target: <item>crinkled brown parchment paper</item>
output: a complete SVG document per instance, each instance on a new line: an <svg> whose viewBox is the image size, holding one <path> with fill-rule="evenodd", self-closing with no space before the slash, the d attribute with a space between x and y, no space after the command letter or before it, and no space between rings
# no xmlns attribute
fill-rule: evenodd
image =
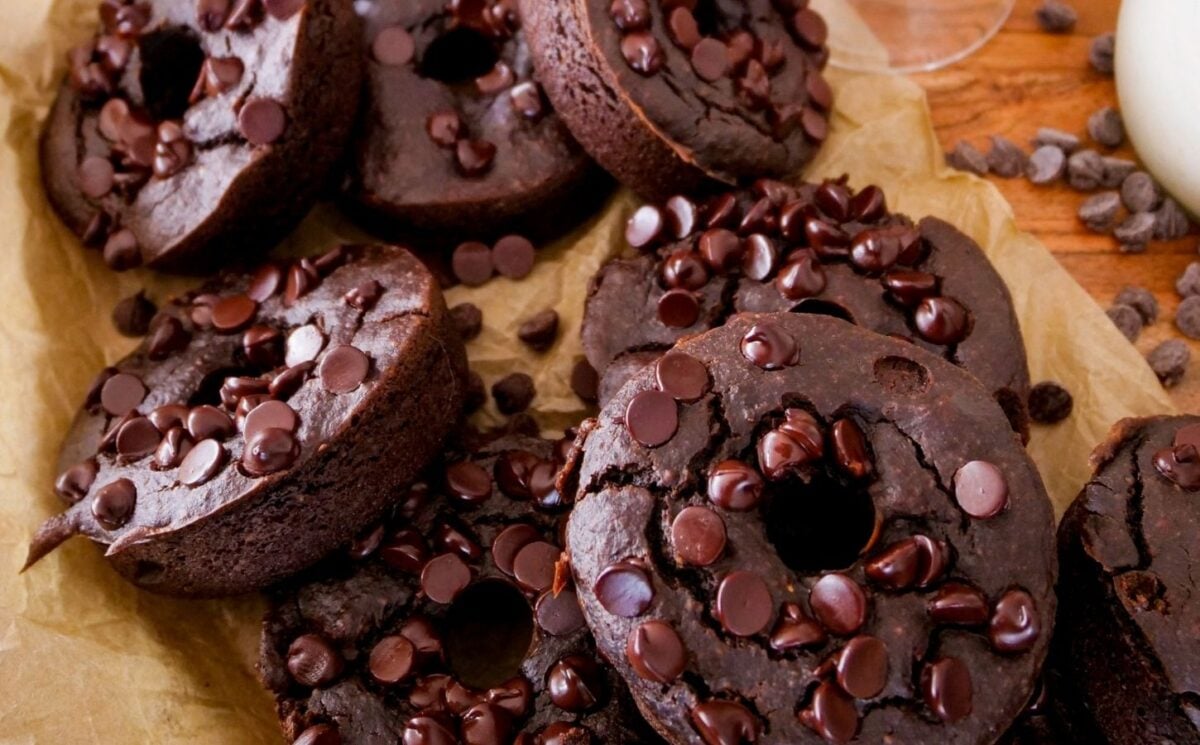
<svg viewBox="0 0 1200 745"><path fill-rule="evenodd" d="M26 574L18 575L30 532L58 506L50 488L57 445L94 372L133 346L113 332L108 316L116 300L146 285L158 301L187 283L139 272L115 276L58 224L41 193L36 156L37 129L51 102L67 47L86 36L94 19L95 0L3 0L0 7L0 216L4 244L0 250L0 677L0 743L276 743L280 740L268 697L258 688L253 671L260 600L253 598L213 602L174 601L135 591L115 576L86 541L76 540ZM915 215L936 214L964 228L985 246L1011 288L1025 335L1035 380L1059 379L1076 395L1076 413L1066 424L1036 430L1030 446L1060 512L1087 477L1087 453L1118 418L1169 411L1171 405L1142 359L1040 244L1015 228L1009 208L995 189L983 181L945 170L920 87L902 79L835 76L839 100L833 135L811 176L850 174L853 185L875 182L886 188L892 206ZM586 280L618 246L623 221L634 200L622 192L589 225L542 251L533 276L518 285L499 278L481 289L452 289L450 303L472 300L484 309L486 330L470 349L473 365L489 381L512 370L525 370L538 382L537 410L547 427L563 427L584 413L568 387L567 374L580 354L577 334ZM531 355L514 340L518 321L547 306L555 306L562 318L561 340L548 354ZM357 233L330 208L320 208L280 251L314 250Z"/></svg>

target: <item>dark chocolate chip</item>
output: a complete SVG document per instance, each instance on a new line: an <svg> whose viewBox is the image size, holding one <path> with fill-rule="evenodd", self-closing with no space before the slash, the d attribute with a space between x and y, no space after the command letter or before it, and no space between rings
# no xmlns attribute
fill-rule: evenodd
<svg viewBox="0 0 1200 745"><path fill-rule="evenodd" d="M468 286L479 286L487 282L494 275L495 267L491 249L485 244L479 242L470 241L461 244L455 248L451 258L451 265L453 273L459 281Z"/></svg>
<svg viewBox="0 0 1200 745"><path fill-rule="evenodd" d="M798 409L788 409L785 413L785 420L781 424L764 434L759 441L757 448L759 465L765 477L772 480L778 480L821 458L824 453L824 435L818 422L805 411Z"/></svg>
<svg viewBox="0 0 1200 745"><path fill-rule="evenodd" d="M1066 155L1061 148L1053 145L1041 145L1030 156L1027 166L1026 175L1029 181L1037 185L1046 185L1058 180L1066 173L1067 163Z"/></svg>
<svg viewBox="0 0 1200 745"><path fill-rule="evenodd" d="M300 445L293 433L285 429L268 428L259 431L252 437L247 439L241 462L242 468L252 477L261 477L290 468L300 456Z"/></svg>
<svg viewBox="0 0 1200 745"><path fill-rule="evenodd" d="M251 145L260 146L270 145L282 137L287 127L287 113L279 102L265 98L256 98L244 103L238 116L238 126L242 135Z"/></svg>
<svg viewBox="0 0 1200 745"><path fill-rule="evenodd" d="M1142 316L1136 309L1125 305L1114 305L1105 312L1120 332L1131 342L1136 341L1142 330L1144 323Z"/></svg>
<svg viewBox="0 0 1200 745"><path fill-rule="evenodd" d="M603 701L605 694L605 678L603 668L593 659L579 655L570 655L561 659L547 672L546 687L554 704L565 711L580 712L592 709Z"/></svg>
<svg viewBox="0 0 1200 745"><path fill-rule="evenodd" d="M949 723L960 721L972 712L972 682L969 670L963 662L953 657L941 657L927 664L921 674L922 690L926 704L938 718Z"/></svg>
<svg viewBox="0 0 1200 745"><path fill-rule="evenodd" d="M92 500L91 507L92 514L102 527L109 530L115 530L126 524L132 516L136 506L137 488L131 480L122 478L109 483L98 489Z"/></svg>
<svg viewBox="0 0 1200 745"><path fill-rule="evenodd" d="M1043 0L1035 12L1035 16L1040 27L1047 33L1062 34L1069 33L1074 29L1078 19L1078 14L1074 8L1061 0Z"/></svg>
<svg viewBox="0 0 1200 745"><path fill-rule="evenodd" d="M157 312L157 308L153 302L148 299L142 290L133 295L125 298L115 306L112 316L113 323L118 332L127 337L137 337L144 336L149 330L150 322Z"/></svg>
<svg viewBox="0 0 1200 745"><path fill-rule="evenodd" d="M529 347L535 351L544 352L554 345L558 335L559 317L557 312L552 309L547 309L536 314L521 324L518 330L518 338Z"/></svg>
<svg viewBox="0 0 1200 745"><path fill-rule="evenodd" d="M511 373L493 384L491 390L492 396L496 403L498 409L502 414L510 416L526 410L532 402L536 395L536 390L532 378L524 373Z"/></svg>
<svg viewBox="0 0 1200 745"><path fill-rule="evenodd" d="M558 546L544 541L536 541L523 547L516 553L513 563L513 575L522 588L530 592L542 592L550 589L553 585L556 574L556 566L562 552Z"/></svg>
<svg viewBox="0 0 1200 745"><path fill-rule="evenodd" d="M461 118L456 111L451 110L432 113L426 120L426 131L431 140L437 145L444 148L453 148L459 140L463 128Z"/></svg>
<svg viewBox="0 0 1200 745"><path fill-rule="evenodd" d="M990 173L1002 178L1014 178L1025 174L1029 159L1026 153L1017 145L1007 138L995 135L991 138L991 147L986 156L987 163Z"/></svg>
<svg viewBox="0 0 1200 745"><path fill-rule="evenodd" d="M698 400L708 392L710 383L707 367L700 361L684 353L678 352L668 352L655 363L656 379L659 389L681 402L693 402Z"/></svg>
<svg viewBox="0 0 1200 745"><path fill-rule="evenodd" d="M775 605L770 591L762 577L753 572L738 570L726 575L719 585L713 610L715 615L727 632L740 637L752 636L766 630L771 620Z"/></svg>
<svg viewBox="0 0 1200 745"><path fill-rule="evenodd" d="M380 639L371 650L367 666L373 680L383 685L396 685L414 672L416 660L416 649L408 639L400 635L391 635Z"/></svg>
<svg viewBox="0 0 1200 745"><path fill-rule="evenodd" d="M764 483L760 474L749 464L736 460L727 460L719 463L710 470L707 479L707 494L710 501L723 509L734 511L747 511L756 508L763 496Z"/></svg>
<svg viewBox="0 0 1200 745"><path fill-rule="evenodd" d="M807 615L797 603L784 603L781 608L780 618L771 633L770 642L772 649L781 652L797 649L823 646L827 640L827 635L819 623Z"/></svg>
<svg viewBox="0 0 1200 745"><path fill-rule="evenodd" d="M884 642L876 637L868 635L858 635L849 640L838 654L835 663L836 679L843 691L858 699L869 699L879 695L886 685L889 667L887 647Z"/></svg>
<svg viewBox="0 0 1200 745"><path fill-rule="evenodd" d="M413 58L415 50L415 44L412 36L405 27L397 25L382 29L376 36L371 46L373 58L381 64L388 66L402 66L408 64Z"/></svg>
<svg viewBox="0 0 1200 745"><path fill-rule="evenodd" d="M126 373L118 373L106 379L100 390L99 402L103 409L109 414L116 417L122 416L134 410L145 398L147 391L145 386L137 376Z"/></svg>
<svg viewBox="0 0 1200 745"><path fill-rule="evenodd" d="M630 561L621 561L607 567L599 575L593 588L596 598L609 613L623 618L634 618L643 614L648 610L654 599L654 587L648 572L641 564Z"/></svg>
<svg viewBox="0 0 1200 745"><path fill-rule="evenodd" d="M1106 75L1112 75L1115 68L1114 62L1115 54L1115 33L1109 32L1096 37L1092 41L1089 48L1089 62L1096 71Z"/></svg>
<svg viewBox="0 0 1200 745"><path fill-rule="evenodd" d="M761 727L754 715L745 707L735 701L711 700L698 704L692 708L689 715L693 725L707 745L738 745L757 742Z"/></svg>
<svg viewBox="0 0 1200 745"><path fill-rule="evenodd" d="M479 336L482 329L483 317L482 311L475 304L467 302L459 304L449 309L451 319L463 340L468 342Z"/></svg>
<svg viewBox="0 0 1200 745"><path fill-rule="evenodd" d="M518 552L527 545L541 539L541 534L536 528L523 524L516 524L508 527L499 533L493 542L492 547L493 559L500 570L509 576L513 576L513 563Z"/></svg>
<svg viewBox="0 0 1200 745"><path fill-rule="evenodd" d="M676 401L670 395L658 390L647 390L637 394L628 403L625 414L625 423L633 439L646 447L653 448L666 443L674 436L678 426L678 413Z"/></svg>
<svg viewBox="0 0 1200 745"><path fill-rule="evenodd" d="M1077 212L1079 218L1090 231L1106 234L1112 231L1121 207L1121 198L1119 193L1115 191L1106 191L1092 196L1083 202Z"/></svg>
<svg viewBox="0 0 1200 745"><path fill-rule="evenodd" d="M644 76L654 75L662 66L665 60L662 50L657 40L651 33L644 31L635 31L624 36L621 41L621 52L630 68Z"/></svg>
<svg viewBox="0 0 1200 745"><path fill-rule="evenodd" d="M657 305L657 315L660 322L670 328L689 328L699 320L700 312L700 303L696 296L691 292L685 289L672 289L663 294L659 299Z"/></svg>
<svg viewBox="0 0 1200 745"><path fill-rule="evenodd" d="M106 264L115 271L125 271L139 266L142 262L139 244L133 233L128 229L121 229L112 233L108 238L103 247L103 257Z"/></svg>
<svg viewBox="0 0 1200 745"><path fill-rule="evenodd" d="M745 335L740 343L740 351L746 360L765 370L777 370L798 364L800 356L800 347L797 341L786 331L774 324L763 322L754 325Z"/></svg>
<svg viewBox="0 0 1200 745"><path fill-rule="evenodd" d="M1147 356L1147 361L1164 387L1172 387L1178 384L1182 379L1190 362L1190 350L1186 342L1178 339L1172 339L1163 342L1154 348Z"/></svg>
<svg viewBox="0 0 1200 745"><path fill-rule="evenodd" d="M725 523L719 514L708 508L694 505L683 508L674 519L671 526L671 543L674 555L678 561L691 566L708 566L720 559L724 552L727 539Z"/></svg>
<svg viewBox="0 0 1200 745"><path fill-rule="evenodd" d="M492 248L493 262L497 272L503 276L513 279L522 279L529 275L534 265L535 255L535 247L528 239L518 235L508 235L499 239Z"/></svg>
<svg viewBox="0 0 1200 745"><path fill-rule="evenodd" d="M215 440L209 439L197 443L183 458L179 466L178 481L185 486L194 487L205 483L213 478L221 469L228 458L228 454L222 445Z"/></svg>
<svg viewBox="0 0 1200 745"><path fill-rule="evenodd" d="M84 498L94 482L99 468L97 462L93 459L88 459L72 466L61 473L55 481L55 491L61 498L69 504L77 503Z"/></svg>
<svg viewBox="0 0 1200 745"><path fill-rule="evenodd" d="M982 460L975 460L962 465L954 475L954 493L956 501L967 514L978 519L989 519L999 514L1007 507L1009 499L1009 489L1003 473L997 466Z"/></svg>
<svg viewBox="0 0 1200 745"><path fill-rule="evenodd" d="M814 691L810 705L799 713L799 720L827 741L839 745L850 742L856 734L859 726L858 715L853 700L836 686L829 682L822 682Z"/></svg>
<svg viewBox="0 0 1200 745"><path fill-rule="evenodd" d="M450 604L458 594L471 583L471 570L457 554L447 553L435 557L426 562L421 571L420 583L422 590L429 599L435 603Z"/></svg>
<svg viewBox="0 0 1200 745"><path fill-rule="evenodd" d="M491 169L497 150L496 145L486 140L478 139L460 139L455 146L455 162L461 174L467 177L478 177L483 175Z"/></svg>
<svg viewBox="0 0 1200 745"><path fill-rule="evenodd" d="M288 648L286 666L293 679L302 686L313 688L325 687L340 677L344 669L344 660L340 652L336 649L324 638L316 634L305 634L296 638Z"/></svg>
<svg viewBox="0 0 1200 745"><path fill-rule="evenodd" d="M370 369L371 361L365 353L352 345L344 344L333 347L326 352L316 370L325 390L334 394L346 394L354 391L364 382Z"/></svg>
<svg viewBox="0 0 1200 745"><path fill-rule="evenodd" d="M1103 107L1095 112L1089 117L1087 126L1090 137L1096 142L1106 147L1113 148L1119 147L1124 141L1126 134L1124 123L1120 113L1112 107Z"/></svg>
<svg viewBox="0 0 1200 745"><path fill-rule="evenodd" d="M586 628L586 623L582 614L577 596L574 590L566 589L555 595L552 589L542 593L535 606L535 616L539 628L553 636L565 636L573 634Z"/></svg>
<svg viewBox="0 0 1200 745"><path fill-rule="evenodd" d="M929 601L927 607L931 619L937 624L973 627L987 623L989 618L989 610L986 596L978 589L959 582L947 582Z"/></svg>
<svg viewBox="0 0 1200 745"><path fill-rule="evenodd" d="M1070 392L1057 383L1050 381L1044 381L1034 386L1030 391L1028 404L1031 420L1043 424L1054 424L1062 421L1071 415L1073 407L1073 399Z"/></svg>
<svg viewBox="0 0 1200 745"><path fill-rule="evenodd" d="M851 577L838 573L829 573L820 578L810 590L809 602L816 619L831 633L841 636L848 636L857 632L865 622L867 613L867 598L862 588Z"/></svg>
<svg viewBox="0 0 1200 745"><path fill-rule="evenodd" d="M632 668L643 679L658 683L668 684L673 682L682 674L687 662L687 653L682 640L676 630L667 621L653 620L643 623L631 630L627 640L625 654Z"/></svg>
<svg viewBox="0 0 1200 745"><path fill-rule="evenodd" d="M997 602L989 626L988 635L994 649L1003 653L1020 653L1032 649L1040 636L1041 624L1032 598L1025 590L1008 590Z"/></svg>
<svg viewBox="0 0 1200 745"><path fill-rule="evenodd" d="M921 301L914 312L913 322L919 335L925 340L935 344L946 345L956 344L964 340L970 333L970 316L966 308L955 299L947 297L931 297Z"/></svg>
<svg viewBox="0 0 1200 745"><path fill-rule="evenodd" d="M570 378L571 390L585 403L593 404L598 401L599 375L593 366L585 359L581 359L573 366Z"/></svg>
<svg viewBox="0 0 1200 745"><path fill-rule="evenodd" d="M958 170L973 173L980 176L986 176L990 168L987 157L973 145L966 141L959 141L954 148L946 157L947 164Z"/></svg>

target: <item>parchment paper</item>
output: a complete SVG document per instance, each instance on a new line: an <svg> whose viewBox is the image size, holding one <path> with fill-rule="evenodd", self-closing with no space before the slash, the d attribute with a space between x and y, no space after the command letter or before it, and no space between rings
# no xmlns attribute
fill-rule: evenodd
<svg viewBox="0 0 1200 745"><path fill-rule="evenodd" d="M280 739L270 704L253 673L260 600L253 598L208 602L174 601L135 591L115 576L86 541L75 540L26 574L18 576L31 530L58 507L51 489L56 448L95 371L134 346L114 333L108 317L116 300L146 285L158 301L189 283L138 272L115 276L58 224L41 193L36 158L36 136L59 79L66 47L86 37L94 18L95 0L6 0L0 4L0 211L4 242L0 254L0 664L0 743L277 743ZM1060 380L1075 394L1076 414L1058 427L1036 429L1030 447L1060 512L1087 478L1087 454L1119 417L1169 412L1172 406L1143 360L1040 244L1015 228L1009 208L992 185L945 169L919 86L902 79L834 76L839 99L833 135L810 176L850 174L853 185L881 184L894 207L914 215L937 214L964 228L984 245L1012 290L1028 346L1034 380ZM577 336L586 280L619 246L623 221L635 200L621 192L592 223L542 251L533 276L518 285L499 278L481 289L453 289L448 302L470 300L483 307L486 329L470 349L473 366L490 381L512 370L527 370L538 383L537 411L546 427L564 427L585 413L568 387L567 376L580 351ZM334 210L319 208L280 250L294 252L324 248L337 239L360 237ZM551 305L562 317L561 341L546 355L530 355L514 340L518 321Z"/></svg>

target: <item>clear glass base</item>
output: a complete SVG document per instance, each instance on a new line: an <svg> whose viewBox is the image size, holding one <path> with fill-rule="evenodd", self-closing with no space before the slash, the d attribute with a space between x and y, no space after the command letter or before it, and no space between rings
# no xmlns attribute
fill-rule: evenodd
<svg viewBox="0 0 1200 745"><path fill-rule="evenodd" d="M1011 13L1016 0L814 0L813 6L826 17L830 30L829 43L832 65L844 69L872 72L909 73L935 70L963 59L984 45L1003 25Z"/></svg>

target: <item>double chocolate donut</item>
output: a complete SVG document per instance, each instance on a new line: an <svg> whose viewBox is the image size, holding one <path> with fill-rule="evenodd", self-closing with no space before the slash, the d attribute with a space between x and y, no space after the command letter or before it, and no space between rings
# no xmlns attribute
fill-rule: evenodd
<svg viewBox="0 0 1200 745"><path fill-rule="evenodd" d="M487 236L511 229L546 232L584 213L604 192L596 169L550 107L535 76L514 0L366 0L355 4L363 18L369 51L367 96L345 189L349 201L384 230L453 232L457 235Z"/></svg>
<svg viewBox="0 0 1200 745"><path fill-rule="evenodd" d="M718 744L834 742L991 743L1017 718L1032 695L1048 648L1055 609L1052 511L1038 473L991 396L968 373L912 345L819 315L739 314L722 327L682 341L661 359L634 375L583 435L578 498L568 529L568 551L582 605L600 650L625 678L648 721L673 742Z"/></svg>
<svg viewBox="0 0 1200 745"><path fill-rule="evenodd" d="M647 198L662 198L714 182L734 184L762 176L796 175L827 137L833 94L821 71L828 58L826 22L802 0L521 0L521 9L536 67L555 109L591 156L620 180Z"/></svg>
<svg viewBox="0 0 1200 745"><path fill-rule="evenodd" d="M417 476L460 416L466 379L465 353L434 278L410 252L395 248L350 246L286 266L267 265L251 276L227 275L175 301L152 321L148 337L134 353L99 375L63 445L56 491L72 506L43 525L31 543L29 565L73 535L83 534L106 549L106 557L131 583L165 594L208 596L245 592L276 582L315 562L382 517L402 486Z"/></svg>
<svg viewBox="0 0 1200 745"><path fill-rule="evenodd" d="M902 337L957 364L975 375L1003 406L1017 431L1025 431L1029 378L1023 341L1008 290L977 244L947 223L929 217L914 225L907 217L889 213L883 191L870 185L855 193L841 181L795 186L763 180L750 190L725 193L697 202L683 195L640 207L629 220L625 237L640 256L612 261L598 272L590 287L582 330L583 347L591 365L602 375L601 402L611 398L633 371L655 358L679 338L719 325L733 313L787 311L833 315L880 333Z"/></svg>
<svg viewBox="0 0 1200 745"><path fill-rule="evenodd" d="M224 259L269 247L304 216L343 149L356 115L362 73L361 28L348 0L104 0L100 4L101 27L92 41L69 52L69 73L45 125L41 146L42 175L49 200L66 224L90 246L102 248L107 264L118 271L143 264L170 271L197 271L216 266Z"/></svg>
<svg viewBox="0 0 1200 745"><path fill-rule="evenodd" d="M1200 743L1200 647L1196 646L1200 622L1200 460L1200 417L1182 416L1122 421L1094 455L1095 474L1063 518L1058 535L1061 567L1059 624L1050 666L1053 698L1063 721L1070 723L1078 741L1122 744L1151 742Z"/></svg>
<svg viewBox="0 0 1200 745"><path fill-rule="evenodd" d="M337 742L348 745L389 742L410 745L582 745L654 743L618 675L598 656L561 557L560 528L568 507L554 484L568 444L510 434L469 454L450 454L428 481L414 486L388 522L361 536L341 559L331 560L314 574L276 593L264 623L260 669L267 687L275 694L284 732L298 743Z"/></svg>

